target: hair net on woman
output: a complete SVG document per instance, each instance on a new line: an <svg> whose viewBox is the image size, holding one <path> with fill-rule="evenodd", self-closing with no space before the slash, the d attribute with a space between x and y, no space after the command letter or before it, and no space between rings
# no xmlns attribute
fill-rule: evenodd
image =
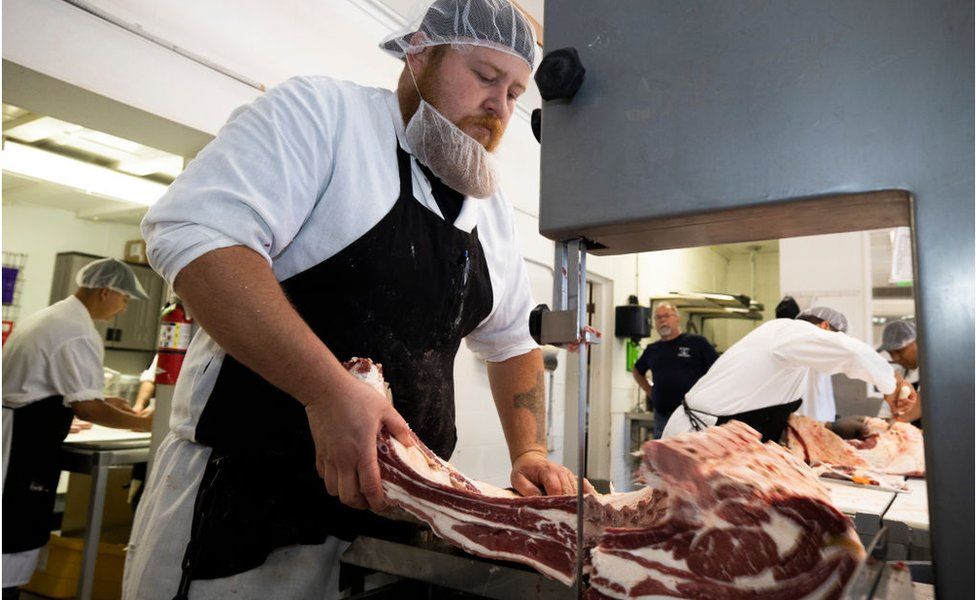
<svg viewBox="0 0 976 600"><path fill-rule="evenodd" d="M412 21L403 29L387 38L380 44L381 48L397 58L403 58L405 54L426 47L446 44L483 46L508 53L526 60L531 70L534 65L536 40L533 27L519 9L506 0L436 0L419 18ZM412 39L415 33L422 33L417 39Z"/></svg>
<svg viewBox="0 0 976 600"><path fill-rule="evenodd" d="M88 288L108 288L136 299L147 300L148 296L131 269L120 260L112 258L106 258L91 262L82 268L76 275L76 282L78 286Z"/></svg>

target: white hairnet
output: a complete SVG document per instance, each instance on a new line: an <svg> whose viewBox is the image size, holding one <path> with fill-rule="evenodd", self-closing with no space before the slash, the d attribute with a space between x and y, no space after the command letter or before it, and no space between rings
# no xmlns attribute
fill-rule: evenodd
<svg viewBox="0 0 976 600"><path fill-rule="evenodd" d="M846 317L840 312L834 309L827 307L820 306L818 307L812 307L800 313L797 317L808 316L812 316L827 322L837 331L846 333L848 328L848 323Z"/></svg>
<svg viewBox="0 0 976 600"><path fill-rule="evenodd" d="M883 330L882 339L882 343L878 350L881 351L900 350L916 340L917 334L914 324L909 321L899 320L887 324Z"/></svg>
<svg viewBox="0 0 976 600"><path fill-rule="evenodd" d="M448 44L475 45L502 51L526 60L531 70L534 65L536 37L532 26L523 14L507 0L436 0L420 17L409 23L406 27L387 38L380 44L380 48L398 58L403 58L406 53L429 46ZM423 39L411 41L413 34L423 33Z"/></svg>
<svg viewBox="0 0 976 600"><path fill-rule="evenodd" d="M120 260L112 258L106 258L91 262L82 268L76 275L76 284L81 287L90 288L108 288L139 300L147 300L148 296L131 269Z"/></svg>

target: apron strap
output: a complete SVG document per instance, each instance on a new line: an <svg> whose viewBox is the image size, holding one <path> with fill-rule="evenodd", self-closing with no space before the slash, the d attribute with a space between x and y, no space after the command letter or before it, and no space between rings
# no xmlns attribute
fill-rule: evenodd
<svg viewBox="0 0 976 600"><path fill-rule="evenodd" d="M706 412L691 409L688 404L686 398L682 398L682 406L694 430L699 432L710 427L705 421L701 419L700 414L719 418L718 417Z"/></svg>

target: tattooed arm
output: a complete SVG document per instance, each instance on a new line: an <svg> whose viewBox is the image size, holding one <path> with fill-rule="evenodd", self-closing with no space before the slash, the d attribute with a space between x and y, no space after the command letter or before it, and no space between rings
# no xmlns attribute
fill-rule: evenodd
<svg viewBox="0 0 976 600"><path fill-rule="evenodd" d="M513 466L511 482L514 488L524 495L538 495L544 492L549 495L571 494L576 492L576 476L565 467L549 461L546 443L546 399L541 353L538 349L501 362L489 362L487 370L493 396L508 446Z"/></svg>

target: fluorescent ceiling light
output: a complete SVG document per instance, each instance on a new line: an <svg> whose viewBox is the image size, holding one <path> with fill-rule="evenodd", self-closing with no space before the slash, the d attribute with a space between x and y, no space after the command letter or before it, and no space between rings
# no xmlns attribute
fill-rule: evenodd
<svg viewBox="0 0 976 600"><path fill-rule="evenodd" d="M13 138L24 142L31 143L57 135L75 132L82 130L82 126L69 123L49 117L40 117L6 130L3 133L4 136Z"/></svg>
<svg viewBox="0 0 976 600"><path fill-rule="evenodd" d="M2 169L17 175L55 183L111 199L147 206L154 204L165 192L168 186L155 182L124 174L113 170L9 141L4 141L2 153Z"/></svg>
<svg viewBox="0 0 976 600"><path fill-rule="evenodd" d="M183 170L183 158L179 156L171 154L161 154L156 156L119 162L116 168L119 170L133 175L142 176L158 173L170 176L174 178L178 176Z"/></svg>

